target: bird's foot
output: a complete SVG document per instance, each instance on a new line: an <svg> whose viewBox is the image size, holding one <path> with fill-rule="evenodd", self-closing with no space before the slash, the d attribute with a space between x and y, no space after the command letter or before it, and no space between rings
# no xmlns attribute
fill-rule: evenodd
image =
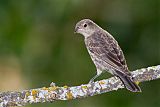
<svg viewBox="0 0 160 107"><path fill-rule="evenodd" d="M91 79L88 84L93 84L95 82L93 81L95 80Z"/></svg>

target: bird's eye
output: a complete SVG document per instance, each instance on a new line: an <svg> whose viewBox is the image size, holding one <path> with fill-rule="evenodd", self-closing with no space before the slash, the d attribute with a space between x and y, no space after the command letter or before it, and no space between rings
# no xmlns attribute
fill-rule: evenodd
<svg viewBox="0 0 160 107"><path fill-rule="evenodd" d="M84 24L84 27L87 27L87 24Z"/></svg>

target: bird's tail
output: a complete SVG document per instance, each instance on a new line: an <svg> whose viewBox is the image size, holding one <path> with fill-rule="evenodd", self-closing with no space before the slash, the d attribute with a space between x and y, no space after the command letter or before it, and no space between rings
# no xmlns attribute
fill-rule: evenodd
<svg viewBox="0 0 160 107"><path fill-rule="evenodd" d="M119 72L115 74L120 78L124 85L127 89L133 92L141 92L141 88L134 82L131 76L118 71Z"/></svg>

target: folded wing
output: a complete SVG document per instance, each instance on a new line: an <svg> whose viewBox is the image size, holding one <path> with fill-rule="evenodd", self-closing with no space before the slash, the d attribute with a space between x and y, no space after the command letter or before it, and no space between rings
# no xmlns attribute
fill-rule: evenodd
<svg viewBox="0 0 160 107"><path fill-rule="evenodd" d="M93 35L88 38L88 48L92 54L93 53L97 58L99 58L110 66L114 69L119 71L128 72L128 68L126 63L125 58L121 49L115 39L108 34L106 33L97 32L93 34L91 34Z"/></svg>

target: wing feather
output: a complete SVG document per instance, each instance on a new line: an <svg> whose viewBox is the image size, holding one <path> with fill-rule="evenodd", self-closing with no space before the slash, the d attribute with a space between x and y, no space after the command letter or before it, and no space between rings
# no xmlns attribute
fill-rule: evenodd
<svg viewBox="0 0 160 107"><path fill-rule="evenodd" d="M106 62L107 64L111 66L115 69L122 70L128 72L127 64L126 63L125 58L121 49L115 39L109 35L105 34L107 33L95 32L97 33L91 34L93 35L88 38L88 46L87 46L90 52L94 54L96 58L97 57L101 59L101 60Z"/></svg>

